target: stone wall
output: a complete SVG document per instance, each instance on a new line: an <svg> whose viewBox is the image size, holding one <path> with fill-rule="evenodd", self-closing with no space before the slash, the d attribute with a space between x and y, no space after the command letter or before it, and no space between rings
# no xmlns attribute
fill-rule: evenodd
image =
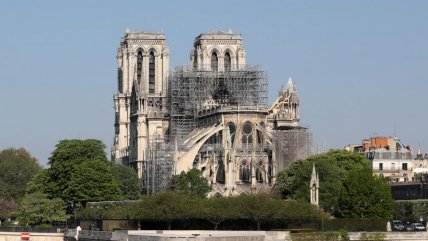
<svg viewBox="0 0 428 241"><path fill-rule="evenodd" d="M420 241L424 240L424 241L428 240L428 232L384 232L382 233L386 234L385 240L404 241ZM350 239L352 241L359 241L362 234L362 232L351 232L353 233L349 233Z"/></svg>
<svg viewBox="0 0 428 241"><path fill-rule="evenodd" d="M290 233L285 231L221 231L199 230L138 230L108 232L92 231L82 230L79 236L79 241L117 241L121 240L136 241L185 241L189 240L196 241L291 241ZM382 232L386 235L385 240L404 241L417 241L428 240L428 232ZM363 232L351 232L349 235L351 241L359 241ZM74 241L77 239L74 238L75 232L74 230L69 230L66 234L65 241ZM13 239L9 240L0 238L0 241L16 241ZM367 231L366 235L375 234ZM46 239L47 241L51 241L50 239Z"/></svg>
<svg viewBox="0 0 428 241"><path fill-rule="evenodd" d="M79 234L79 241L110 241L117 240L140 241L183 241L187 240L198 241L280 241L289 240L289 233L280 231L223 231L177 230L167 231L157 230L126 231L106 232L82 230ZM65 241L76 241L75 237L76 233L75 230L68 230L66 233Z"/></svg>

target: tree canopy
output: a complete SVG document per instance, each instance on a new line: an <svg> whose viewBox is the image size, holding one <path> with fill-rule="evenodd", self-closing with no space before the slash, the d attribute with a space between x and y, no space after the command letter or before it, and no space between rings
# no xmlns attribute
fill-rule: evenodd
<svg viewBox="0 0 428 241"><path fill-rule="evenodd" d="M293 163L289 169L284 170L279 173L276 184L281 193L284 198L309 201L309 183L312 172L312 166L314 162L320 181L319 198L320 204L326 211L334 213L341 217L353 217L351 210L345 211L346 207L345 202L346 196L359 195L370 195L363 203L368 205L374 205L382 199L389 203L390 197L390 190L387 185L382 184L384 181L373 176L371 172L368 160L360 153L354 153L342 150L332 150L327 153L310 157L304 160L299 160ZM353 187L352 193L348 193L343 189L351 186L351 182L357 178L356 173L363 174L367 181L360 180L362 186L365 182L374 185L381 185L371 192L366 192L361 188ZM369 212L367 217L382 217L389 218L390 213L386 211L390 206L383 206L385 207L376 211L378 212ZM381 195L382 197L376 201Z"/></svg>
<svg viewBox="0 0 428 241"><path fill-rule="evenodd" d="M167 224L168 229L172 229L173 224L183 223L186 219L189 224L196 220L199 223L203 221L213 224L212 228L217 229L221 223L225 222L246 224L243 226L249 229L255 227L262 230L264 224L269 223L269 228L274 226L283 228L290 224L296 224L307 223L315 221L318 222L323 214L319 209L307 203L291 200L275 199L262 195L244 195L231 197L205 198L198 197L174 193L169 191L146 196L137 201L105 202L99 203L95 206L84 208L78 211L77 215L79 218L94 219L103 217L107 217L111 219L129 219L145 221L156 223L162 222Z"/></svg>
<svg viewBox="0 0 428 241"><path fill-rule="evenodd" d="M84 201L104 201L108 200L110 201L121 200L123 197L120 190L118 182L112 173L110 162L94 160L92 161L84 161L76 165L74 171L70 176L70 180L67 187L64 191L63 196L67 198L66 200L75 202Z"/></svg>
<svg viewBox="0 0 428 241"><path fill-rule="evenodd" d="M29 154L26 150L22 148L18 149L13 148L9 148L4 150L0 152L0 197L12 199L17 200L21 199L25 194L25 189L27 184L31 179L41 168L37 162L37 160Z"/></svg>
<svg viewBox="0 0 428 241"><path fill-rule="evenodd" d="M40 172L28 183L27 190L29 193L36 192L41 192L47 194L49 198L60 198L68 204L72 202L89 201L102 201L111 200L134 199L138 197L140 188L138 185L138 179L135 172L128 168L120 166L106 160L106 154L104 150L105 146L101 141L92 139L86 140L60 140L50 158L51 167Z"/></svg>
<svg viewBox="0 0 428 241"><path fill-rule="evenodd" d="M17 209L17 205L13 199L9 199L1 197L0 198L0 221L8 218L12 215L9 214Z"/></svg>
<svg viewBox="0 0 428 241"><path fill-rule="evenodd" d="M336 210L337 217L348 217L355 218L359 217L384 218L391 218L393 211L393 203L390 186L381 178L373 175L370 168L366 168L362 169L355 169L350 172L344 182L339 194L339 204Z"/></svg>
<svg viewBox="0 0 428 241"><path fill-rule="evenodd" d="M94 139L78 140L80 139L66 139L64 140L60 140L55 149L52 153L49 159L49 163L52 167L58 164L68 162L78 163L84 161L96 160L107 161L105 150L106 146L102 141Z"/></svg>
<svg viewBox="0 0 428 241"><path fill-rule="evenodd" d="M195 168L194 168L187 172L183 172L178 175L174 176L171 180L168 186L168 189L176 193L188 195L196 197L206 197L208 193L213 189L208 182L208 180L202 176L202 172Z"/></svg>
<svg viewBox="0 0 428 241"><path fill-rule="evenodd" d="M135 171L131 168L127 166L118 164L112 163L112 173L118 182L119 187L122 195L124 199L130 200L134 200L139 198L141 192L141 188L142 186Z"/></svg>
<svg viewBox="0 0 428 241"><path fill-rule="evenodd" d="M38 192L29 194L24 197L18 209L15 213L17 219L21 225L45 224L49 224L53 222L65 221L69 218L65 211L66 207L65 203L59 198L49 199L46 194Z"/></svg>

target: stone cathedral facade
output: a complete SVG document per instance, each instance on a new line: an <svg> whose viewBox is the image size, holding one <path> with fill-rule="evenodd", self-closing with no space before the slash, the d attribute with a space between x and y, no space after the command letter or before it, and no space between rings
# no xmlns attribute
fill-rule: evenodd
<svg viewBox="0 0 428 241"><path fill-rule="evenodd" d="M294 160L309 157L312 137L307 129L299 126L299 100L296 87L291 78L280 92L277 100L269 107L267 103L267 79L265 73L256 66L246 65L246 52L241 34L218 31L202 34L195 38L188 66L179 66L171 72L169 68L169 51L164 33L134 32L128 31L121 40L117 55L118 77L118 91L114 96L115 120L115 135L112 150L112 160L133 167L143 182L143 189L146 194L160 191L166 186L172 175L195 168L199 168L213 186L212 196L224 196L264 192L269 192L274 184L277 172L286 167Z"/></svg>

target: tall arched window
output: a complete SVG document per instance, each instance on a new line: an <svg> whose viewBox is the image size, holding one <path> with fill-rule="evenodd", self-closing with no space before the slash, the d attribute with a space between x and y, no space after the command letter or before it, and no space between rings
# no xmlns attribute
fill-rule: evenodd
<svg viewBox="0 0 428 241"><path fill-rule="evenodd" d="M149 55L149 93L155 93L155 57L153 51L151 51Z"/></svg>
<svg viewBox="0 0 428 241"><path fill-rule="evenodd" d="M253 143L253 127L250 122L245 122L242 128L242 147L245 148L249 148L250 146L251 145L248 145Z"/></svg>
<svg viewBox="0 0 428 241"><path fill-rule="evenodd" d="M121 93L123 90L123 73L121 69L119 67L118 70L118 89Z"/></svg>
<svg viewBox="0 0 428 241"><path fill-rule="evenodd" d="M240 170L240 180L245 183L249 183L250 181L250 168L248 162L245 160L244 159L241 163Z"/></svg>
<svg viewBox="0 0 428 241"><path fill-rule="evenodd" d="M214 71L218 71L218 57L216 52L213 52L211 58L211 70Z"/></svg>
<svg viewBox="0 0 428 241"><path fill-rule="evenodd" d="M216 182L221 184L225 184L225 170L224 163L222 159L219 159L219 162L217 171Z"/></svg>
<svg viewBox="0 0 428 241"><path fill-rule="evenodd" d="M263 178L264 166L262 161L261 160L258 164L258 167L256 169L256 178L257 182L262 183L263 183Z"/></svg>
<svg viewBox="0 0 428 241"><path fill-rule="evenodd" d="M231 123L228 123L229 130L230 140L231 143L230 144L231 147L235 146L234 145L236 133L236 127L233 123L229 122Z"/></svg>
<svg viewBox="0 0 428 241"><path fill-rule="evenodd" d="M138 83L141 81L142 75L143 56L141 51L139 51L137 55L137 77Z"/></svg>
<svg viewBox="0 0 428 241"><path fill-rule="evenodd" d="M227 71L231 71L231 57L229 52L226 52L224 59L224 70Z"/></svg>

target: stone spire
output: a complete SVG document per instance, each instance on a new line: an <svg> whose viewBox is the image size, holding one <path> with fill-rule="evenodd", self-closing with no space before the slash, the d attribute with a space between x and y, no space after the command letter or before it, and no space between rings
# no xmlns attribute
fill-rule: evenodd
<svg viewBox="0 0 428 241"><path fill-rule="evenodd" d="M312 172L310 183L310 200L311 204L316 205L314 206L319 206L319 179L318 174L315 167L315 163L313 163L313 167Z"/></svg>
<svg viewBox="0 0 428 241"><path fill-rule="evenodd" d="M269 110L270 114L275 121L275 126L278 127L292 126L296 127L299 126L299 104L300 104L296 86L293 81L291 77L290 77L287 82L286 86L281 88L279 92L279 96L273 104Z"/></svg>

